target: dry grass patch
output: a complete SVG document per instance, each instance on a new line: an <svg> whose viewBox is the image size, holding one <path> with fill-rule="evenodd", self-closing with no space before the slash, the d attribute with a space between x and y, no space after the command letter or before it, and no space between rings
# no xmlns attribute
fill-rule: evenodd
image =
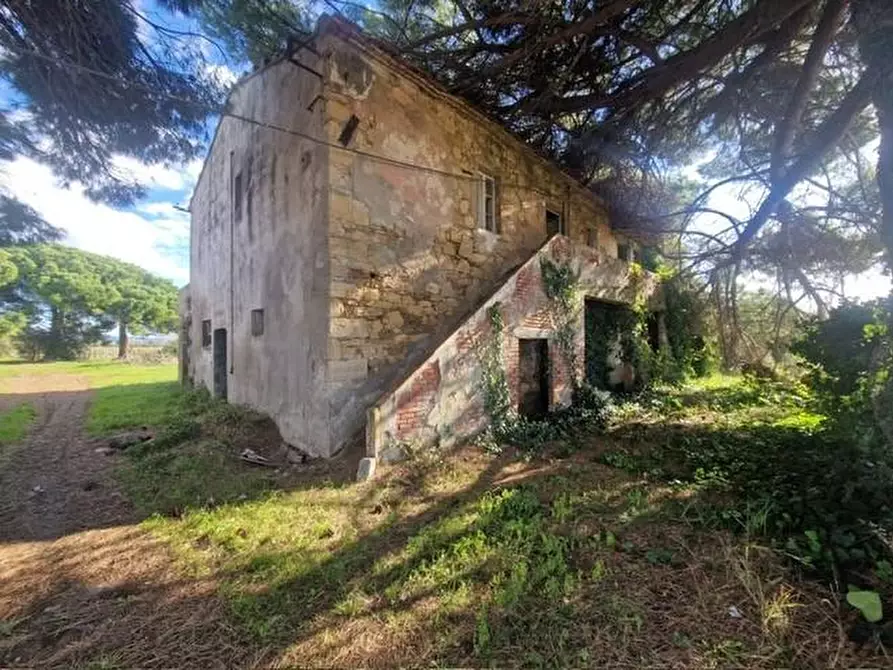
<svg viewBox="0 0 893 670"><path fill-rule="evenodd" d="M175 568L167 549L148 533L134 526L77 533L53 542L29 542L3 546L0 577L0 661L4 666L51 667L219 667L248 666L258 659L256 646L228 620L225 604L216 596L216 584L209 580L184 579L181 571Z"/></svg>

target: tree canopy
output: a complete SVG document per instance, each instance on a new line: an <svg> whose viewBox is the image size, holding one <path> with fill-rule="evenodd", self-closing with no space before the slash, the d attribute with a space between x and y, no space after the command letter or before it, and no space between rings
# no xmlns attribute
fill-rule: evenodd
<svg viewBox="0 0 893 670"><path fill-rule="evenodd" d="M210 76L202 49L219 49L235 60L259 63L310 30L319 10L344 15L482 110L609 200L614 223L676 237L670 254L681 270L699 274L723 309L734 310L740 277L755 272L774 281L776 296L793 309L823 312L840 297L840 276L873 267L893 252L893 93L890 52L893 41L893 0L620 0L517 3L513 0L386 0L371 5L347 0L326 0L322 5L296 0L164 0L158 5L187 17L194 30L176 30L150 16L133 0L2 2L0 70L16 95L16 105L0 116L0 152L33 156L49 164L63 181L81 180L90 196L121 204L134 201L142 189L114 167L117 154L148 161L177 162L199 154L206 134L205 120L221 101L221 91ZM13 201L0 212L0 228L12 242L32 242L53 235ZM753 209L743 215L715 202L721 191L735 189Z"/></svg>
<svg viewBox="0 0 893 670"><path fill-rule="evenodd" d="M893 76L889 55L893 42L893 3L889 0L686 0L535 3L457 1L409 2L394 0L382 5L390 21L368 12L368 24L402 54L437 77L447 88L471 101L608 199L615 223L675 237L680 243L672 254L680 269L699 274L710 288L717 311L737 320L740 277L758 275L774 283L777 299L788 307L773 311L783 320L793 311L827 313L828 305L842 299L841 277L877 267L886 251L888 269L893 256ZM724 190L753 207L743 215L713 197ZM685 166L699 164L695 184Z"/></svg>
<svg viewBox="0 0 893 670"><path fill-rule="evenodd" d="M0 159L27 156L48 164L63 183L82 182L89 197L118 205L129 204L143 195L145 187L119 166L116 157L127 157L150 163L178 164L200 155L208 135L206 120L222 101L223 92L205 62L202 37L171 28L153 19L138 2L127 0L5 0L0 3L0 74L10 90L0 111ZM59 236L33 212L7 195L0 198L0 243L30 243L56 240ZM158 3L165 8L186 8L186 4L171 0Z"/></svg>
<svg viewBox="0 0 893 670"><path fill-rule="evenodd" d="M39 0L35 2L8 1L1 3L0 44L3 50L0 72L16 94L15 110L4 113L2 144L18 155L32 155L51 166L61 180L83 182L90 196L116 203L129 203L142 194L143 188L117 167L114 159L117 154L148 162L178 163L197 156L207 135L205 120L221 99L221 91L205 68L199 44L183 39L184 35L152 20L135 2L112 0Z"/></svg>
<svg viewBox="0 0 893 670"><path fill-rule="evenodd" d="M177 312L177 288L169 281L155 276L134 265L64 246L51 244L17 247L4 251L0 259L0 279L5 279L5 285L0 290L0 306L5 317L6 331L0 330L0 335L17 337L22 348L31 356L37 358L66 359L76 357L87 345L97 342L117 323L119 334L119 356L127 356L128 332L135 329L168 332L174 329Z"/></svg>
<svg viewBox="0 0 893 670"><path fill-rule="evenodd" d="M350 18L460 96L470 101L609 200L614 221L653 232L683 234L682 263L715 283L735 283L742 273L756 270L777 278L777 293L798 307L807 302L820 311L838 297L836 283L841 271L858 273L879 263L882 251L893 252L893 201L891 147L893 143L890 50L893 39L893 2L886 0L623 0L518 3L511 0L388 0L374 4L327 0L324 10ZM312 22L311 5L299 1L197 0L184 7L239 54L257 62L286 46L288 30L305 30ZM701 190L693 190L672 217L667 186L680 181L680 169L698 162ZM754 209L743 218L711 202L717 189L734 187L745 191Z"/></svg>

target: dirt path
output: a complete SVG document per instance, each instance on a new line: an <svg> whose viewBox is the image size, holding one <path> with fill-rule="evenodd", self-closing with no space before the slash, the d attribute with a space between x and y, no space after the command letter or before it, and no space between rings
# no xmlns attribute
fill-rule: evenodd
<svg viewBox="0 0 893 670"><path fill-rule="evenodd" d="M108 667L248 667L260 660L225 621L225 613L212 580L186 580L174 565L169 550L136 525L134 511L114 483L113 472L117 457L96 452L97 444L82 433L91 394L84 379L75 376L59 375L16 379L11 393L0 397L0 409L31 401L38 413L25 444L0 453L0 666L23 667L78 666L91 663Z"/></svg>
<svg viewBox="0 0 893 670"><path fill-rule="evenodd" d="M6 395L2 404L9 405L27 401L37 409L37 417L24 445L17 448L0 463L0 541L53 539L81 530L113 526L133 520L133 512L125 498L118 491L111 477L114 460L95 451L96 445L83 435L83 423L91 394L84 379L65 375L49 375L15 380L15 394Z"/></svg>

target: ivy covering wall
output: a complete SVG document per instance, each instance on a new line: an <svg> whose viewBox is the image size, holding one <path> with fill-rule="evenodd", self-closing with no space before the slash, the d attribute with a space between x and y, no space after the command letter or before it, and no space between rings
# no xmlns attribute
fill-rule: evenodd
<svg viewBox="0 0 893 670"><path fill-rule="evenodd" d="M636 341L639 328L639 317L633 310L625 306L595 301L586 301L585 310L585 377L587 382L596 388L611 389L610 377L611 367L608 360L615 343L619 343L621 361L639 369L642 363L639 350L643 347Z"/></svg>

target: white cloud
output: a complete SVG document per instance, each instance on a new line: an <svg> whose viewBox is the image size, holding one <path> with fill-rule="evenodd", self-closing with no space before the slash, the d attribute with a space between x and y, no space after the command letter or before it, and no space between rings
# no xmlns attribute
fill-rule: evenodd
<svg viewBox="0 0 893 670"><path fill-rule="evenodd" d="M148 215L152 217L175 217L185 213L175 207L180 206L174 203L166 201L154 201L152 202L146 202L138 204L136 208L140 213Z"/></svg>
<svg viewBox="0 0 893 670"><path fill-rule="evenodd" d="M20 158L4 165L0 181L10 193L35 209L50 223L66 232L65 243L92 252L112 256L138 265L152 272L169 278L179 285L188 283L189 214L173 209L173 203L151 202L139 205L136 211L121 211L107 205L93 202L84 195L82 186L76 183L67 188L59 186L50 169L29 159ZM133 160L134 171L158 184L179 184L176 190L191 189L193 181L188 172L142 165Z"/></svg>
<svg viewBox="0 0 893 670"><path fill-rule="evenodd" d="M227 64L216 64L210 63L205 66L205 72L221 86L228 89L234 85L239 78L239 74L234 71Z"/></svg>
<svg viewBox="0 0 893 670"><path fill-rule="evenodd" d="M198 159L193 160L183 168L178 168L169 167L159 163L153 164L142 163L136 159L119 155L114 157L113 164L126 180L133 180L150 187L154 187L177 191L183 190L191 187L194 182L191 175L201 169L202 161Z"/></svg>

